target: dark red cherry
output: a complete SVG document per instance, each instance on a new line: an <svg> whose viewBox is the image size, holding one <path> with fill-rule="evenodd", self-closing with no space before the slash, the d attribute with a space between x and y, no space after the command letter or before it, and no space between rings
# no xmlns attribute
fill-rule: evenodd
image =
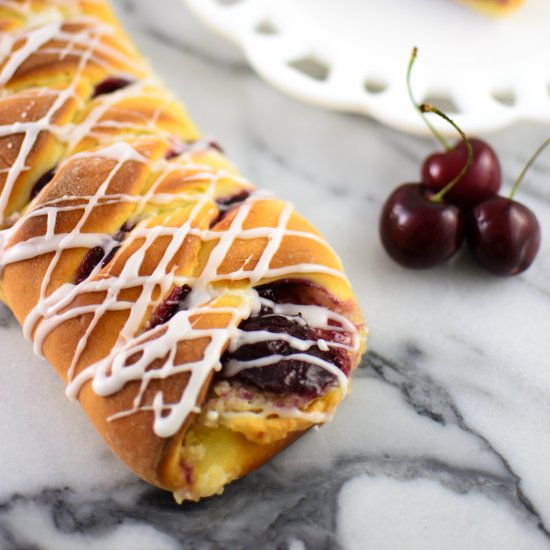
<svg viewBox="0 0 550 550"><path fill-rule="evenodd" d="M541 237L540 225L534 213L528 208L519 202L503 197L494 197L474 207L468 217L466 224L466 238L471 251L478 262L490 271L498 275L508 276L518 274L526 270L532 263L539 249Z"/></svg>
<svg viewBox="0 0 550 550"><path fill-rule="evenodd" d="M116 253L120 248L120 246L114 246L107 254L101 246L90 249L77 269L75 284L79 284L89 277L96 266L101 262L101 267L106 266L113 258Z"/></svg>
<svg viewBox="0 0 550 550"><path fill-rule="evenodd" d="M411 78L412 70L417 54L417 48L413 48L410 59L407 72L407 86L408 94L412 104L434 136L441 144L445 151L430 155L423 163L421 174L423 183L432 191L436 193L449 186L449 190L445 194L445 200L462 208L469 208L497 194L501 184L501 170L498 158L492 148L485 142L477 138L467 139L462 130L447 116L434 106L425 104L419 105L413 94ZM462 139L452 148L446 139L432 124L425 114L432 111L447 120L459 133ZM456 184L451 187L449 183L456 180ZM463 171L468 162L468 169Z"/></svg>
<svg viewBox="0 0 550 550"><path fill-rule="evenodd" d="M129 85L133 82L127 78L115 76L111 76L106 78L95 86L92 98L105 94L112 93Z"/></svg>
<svg viewBox="0 0 550 550"><path fill-rule="evenodd" d="M100 245L89 250L78 267L75 280L75 284L79 284L88 278L96 266L101 262L101 267L105 267L113 258L116 253L120 248L120 246L114 246L107 253ZM127 234L131 230L131 226L127 221L120 229L118 232L113 235L113 240L120 242L124 240Z"/></svg>
<svg viewBox="0 0 550 550"><path fill-rule="evenodd" d="M103 248L98 246L89 250L80 264L77 269L75 284L79 284L85 280L89 277L93 270L102 260L105 256L105 252Z"/></svg>
<svg viewBox="0 0 550 550"><path fill-rule="evenodd" d="M34 199L39 193L53 178L55 174L55 170L52 169L43 174L32 187L30 193L30 200Z"/></svg>
<svg viewBox="0 0 550 550"><path fill-rule="evenodd" d="M420 184L411 183L402 185L395 190L387 200L383 208L380 220L380 234L383 245L388 254L401 265L412 268L428 268L442 263L448 259L458 250L463 238L463 220L461 211L455 206L441 200L437 201L430 200L431 193Z"/></svg>
<svg viewBox="0 0 550 550"><path fill-rule="evenodd" d="M485 142L476 138L469 138L473 153L473 159L471 167L445 195L445 199L449 202L465 209L470 208L498 194L501 184L501 167L497 156L493 149ZM436 192L442 189L459 174L467 161L468 151L464 141L460 141L451 150L430 155L424 162L422 168L422 180L429 189Z"/></svg>
<svg viewBox="0 0 550 550"><path fill-rule="evenodd" d="M213 227L224 219L234 207L245 201L249 197L250 193L247 189L236 194L222 197L215 199L219 209L218 215L210 222L210 228Z"/></svg>
<svg viewBox="0 0 550 550"><path fill-rule="evenodd" d="M148 328L151 329L166 323L180 311L184 309L183 303L186 297L188 296L192 289L187 284L180 287L174 287L164 302L159 305L154 312L149 322Z"/></svg>

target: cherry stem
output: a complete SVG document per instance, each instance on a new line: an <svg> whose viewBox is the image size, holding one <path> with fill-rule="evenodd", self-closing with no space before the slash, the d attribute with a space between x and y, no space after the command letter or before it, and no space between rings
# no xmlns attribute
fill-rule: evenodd
<svg viewBox="0 0 550 550"><path fill-rule="evenodd" d="M412 90L411 77L412 70L418 51L417 47L414 47L411 54L407 72L407 88L409 97L414 107L432 133L438 140L442 146L448 153L452 148L442 134L433 126L416 101Z"/></svg>
<svg viewBox="0 0 550 550"><path fill-rule="evenodd" d="M473 162L473 152L471 144L466 135L456 123L443 112L431 104L422 104L419 108L422 113L432 112L443 118L445 120L459 133L467 149L468 158L466 163L458 175L454 178L441 190L430 198L433 202L441 202L444 196L467 172L470 168Z"/></svg>
<svg viewBox="0 0 550 550"><path fill-rule="evenodd" d="M526 173L533 164L538 157L542 152L550 143L550 138L547 138L538 148L533 155L529 160L514 183L510 193L509 198L511 200L513 199L519 186L523 179Z"/></svg>

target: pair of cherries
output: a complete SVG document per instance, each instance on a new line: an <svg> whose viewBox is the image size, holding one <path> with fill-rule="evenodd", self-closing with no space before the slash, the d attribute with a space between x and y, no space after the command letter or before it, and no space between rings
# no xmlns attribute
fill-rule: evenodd
<svg viewBox="0 0 550 550"><path fill-rule="evenodd" d="M384 248L397 263L410 268L427 268L443 263L456 253L465 238L475 259L484 267L495 274L506 276L522 273L531 265L539 249L541 234L539 222L531 210L513 198L525 173L550 140L542 144L515 182L509 197L498 196L501 183L500 163L493 149L485 142L477 138L468 139L452 120L432 105L417 105L411 92L410 75L416 52L414 48L407 75L409 93L412 103L446 150L426 157L422 167L422 183L409 183L399 186L385 202L380 219L380 234ZM462 140L452 148L425 116L425 112L432 112L444 118L460 133Z"/></svg>

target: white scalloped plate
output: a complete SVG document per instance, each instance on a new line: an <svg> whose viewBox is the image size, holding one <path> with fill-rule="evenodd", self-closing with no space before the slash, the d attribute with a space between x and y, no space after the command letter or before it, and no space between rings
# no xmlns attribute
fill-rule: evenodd
<svg viewBox="0 0 550 550"><path fill-rule="evenodd" d="M483 132L498 129L518 120L550 121L550 0L527 0L524 6L509 16L494 19L482 16L450 0L183 0L198 17L215 30L242 47L250 63L260 75L280 89L305 101L331 108L368 114L385 123L403 130L422 133L427 130L407 99L405 81L406 68L411 49L415 45L420 48L413 78L416 98L433 100L448 111L463 128L470 132ZM444 130L449 130L442 120L434 123Z"/></svg>

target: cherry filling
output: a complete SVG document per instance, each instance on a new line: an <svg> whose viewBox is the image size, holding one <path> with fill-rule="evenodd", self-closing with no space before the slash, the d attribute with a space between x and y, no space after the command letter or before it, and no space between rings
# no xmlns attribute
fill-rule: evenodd
<svg viewBox="0 0 550 550"><path fill-rule="evenodd" d="M52 169L42 175L34 185L30 192L30 200L34 199L39 193L53 178L55 174L55 170Z"/></svg>
<svg viewBox="0 0 550 550"><path fill-rule="evenodd" d="M79 284L88 278L91 274L96 266L101 263L101 267L105 267L109 263L120 248L120 245L114 247L106 254L104 249L99 246L90 249L80 264L77 270L75 281L76 284ZM129 223L125 223L117 233L113 237L114 241L122 242L132 227Z"/></svg>
<svg viewBox="0 0 550 550"><path fill-rule="evenodd" d="M96 266L101 263L101 267L106 266L111 260L120 248L120 246L115 246L106 255L104 249L98 246L90 249L77 269L76 280L76 284L79 284L89 277Z"/></svg>
<svg viewBox="0 0 550 550"><path fill-rule="evenodd" d="M224 218L231 209L245 201L250 195L249 191L243 190L237 194L223 197L216 199L216 202L219 208L219 212L217 216L210 222L210 228L214 227L217 224L224 219Z"/></svg>
<svg viewBox="0 0 550 550"><path fill-rule="evenodd" d="M129 85L132 84L132 81L128 79L123 77L118 77L112 76L106 78L102 81L97 84L93 92L92 99L100 95L112 93Z"/></svg>
<svg viewBox="0 0 550 550"><path fill-rule="evenodd" d="M169 295L166 300L159 305L153 314L149 322L148 329L152 329L159 325L165 324L167 322L177 313L185 309L183 303L185 299L191 291L191 287L184 285L183 286L174 288Z"/></svg>
<svg viewBox="0 0 550 550"><path fill-rule="evenodd" d="M225 353L222 359L222 364L232 360L243 362L257 360L275 355L288 356L296 354L303 354L320 359L334 365L348 375L351 367L349 355L344 348L320 346L316 343L321 340L351 345L351 334L340 330L329 330L310 327L301 316L289 316L276 314L270 307L262 307L259 314L240 323L239 329L245 332L266 331L275 334L286 334L294 338L313 342L307 350L297 349L291 343L284 340L271 340L245 344L234 351ZM336 384L336 376L325 369L306 360L300 359L285 359L266 366L245 368L230 379L252 386L260 390L280 394L292 393L310 397L320 396L327 388ZM260 296L276 302L299 293L300 284L285 285L286 288L276 288L284 285L273 285L258 288ZM293 300L292 303L300 303Z"/></svg>
<svg viewBox="0 0 550 550"><path fill-rule="evenodd" d="M231 207L246 200L250 194L249 191L244 190L237 194L218 198L216 202L220 208L226 210Z"/></svg>
<svg viewBox="0 0 550 550"><path fill-rule="evenodd" d="M77 269L75 283L79 284L88 278L92 272L95 267L101 262L105 255L105 250L101 247L97 246L89 250Z"/></svg>

